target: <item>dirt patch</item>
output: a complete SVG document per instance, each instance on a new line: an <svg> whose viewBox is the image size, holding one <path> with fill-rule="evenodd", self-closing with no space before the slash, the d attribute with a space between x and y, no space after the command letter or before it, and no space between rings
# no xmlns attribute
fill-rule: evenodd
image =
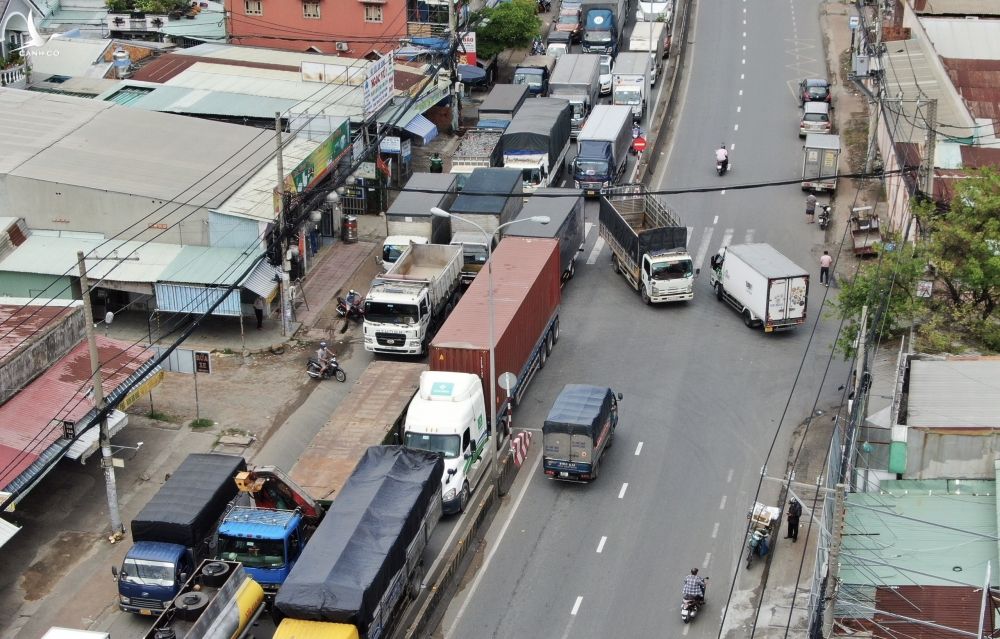
<svg viewBox="0 0 1000 639"><path fill-rule="evenodd" d="M56 583L69 572L73 565L86 555L82 550L91 546L101 538L98 534L73 531L68 531L60 534L58 538L48 546L42 559L31 565L22 576L21 586L25 601L36 601L48 595Z"/></svg>

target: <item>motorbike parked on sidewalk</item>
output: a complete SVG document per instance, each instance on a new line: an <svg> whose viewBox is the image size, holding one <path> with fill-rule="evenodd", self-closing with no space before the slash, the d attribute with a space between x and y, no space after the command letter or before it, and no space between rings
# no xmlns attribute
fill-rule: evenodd
<svg viewBox="0 0 1000 639"><path fill-rule="evenodd" d="M307 366L307 374L314 379L326 379L334 377L340 382L346 382L346 374L340 366L335 356L331 355L325 371L320 361L315 357L310 357Z"/></svg>
<svg viewBox="0 0 1000 639"><path fill-rule="evenodd" d="M818 222L820 230L825 230L828 226L830 222L831 216L831 206L827 204L828 205L820 205L820 209L818 215Z"/></svg>
<svg viewBox="0 0 1000 639"><path fill-rule="evenodd" d="M336 297L337 303L336 311L339 317L356 320L360 323L364 321L364 298L352 288L346 298L340 297Z"/></svg>
<svg viewBox="0 0 1000 639"><path fill-rule="evenodd" d="M699 599L691 597L684 597L682 601L681 616L682 621L686 624L694 620L702 606L705 605L705 598L703 597ZM707 593L707 586L708 578L704 578L706 589Z"/></svg>

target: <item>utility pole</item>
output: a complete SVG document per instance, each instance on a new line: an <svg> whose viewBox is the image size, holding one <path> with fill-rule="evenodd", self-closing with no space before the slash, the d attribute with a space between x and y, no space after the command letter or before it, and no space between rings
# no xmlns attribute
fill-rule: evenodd
<svg viewBox="0 0 1000 639"><path fill-rule="evenodd" d="M854 463L857 434L864 420L866 401L865 403L862 396L863 376L865 372L868 306L864 305L862 309L858 331L857 346L855 356L854 385L853 392L854 398L851 413L848 417L847 447L845 448L841 470L841 481L849 481L853 488L854 482Z"/></svg>
<svg viewBox="0 0 1000 639"><path fill-rule="evenodd" d="M923 176L923 190L928 197L933 198L934 178L934 158L936 147L937 103L937 99L928 99L926 102L926 115L924 119L926 129L925 150L922 169L924 171Z"/></svg>
<svg viewBox="0 0 1000 639"><path fill-rule="evenodd" d="M90 295L90 287L84 253L78 250L77 255L82 297L84 305L85 329L90 355L95 409L101 411L105 405L102 383L101 366L94 328L92 305ZM107 498L109 510L112 542L116 541L122 537L124 532L118 505L116 484L107 419L106 415L100 420L99 437L102 457L101 462L104 470Z"/></svg>
<svg viewBox="0 0 1000 639"><path fill-rule="evenodd" d="M842 533L844 521L844 503L846 490L844 483L838 483L835 490L833 519L831 527L831 534L827 560L827 574L826 595L823 618L823 637L827 639L832 636L834 623L834 608L839 590L839 559L842 543Z"/></svg>
<svg viewBox="0 0 1000 639"><path fill-rule="evenodd" d="M283 130L280 111L275 113L275 127L277 147L276 151L277 169L277 190L279 202L276 230L279 234L282 269L280 288L281 318L282 335L287 336L290 331L290 319L291 315L289 291L290 287L290 265L286 255L287 245L284 236L288 226L286 217L289 213L286 208L284 182L283 157L283 145L282 136Z"/></svg>
<svg viewBox="0 0 1000 639"><path fill-rule="evenodd" d="M452 126L453 132L457 132L459 128L459 97L461 92L456 58L458 51L459 38L455 5L456 0L446 0L448 7L448 26L450 34L449 43L450 41L449 53L451 57L449 68L453 82L452 107L451 112Z"/></svg>

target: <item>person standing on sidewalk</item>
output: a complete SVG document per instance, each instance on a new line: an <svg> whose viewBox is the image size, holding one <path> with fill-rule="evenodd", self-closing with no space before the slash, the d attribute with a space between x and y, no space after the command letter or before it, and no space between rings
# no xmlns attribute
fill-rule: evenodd
<svg viewBox="0 0 1000 639"><path fill-rule="evenodd" d="M830 268L832 265L832 258L826 250L825 250L819 261L820 265L820 283L822 283L829 288L830 276Z"/></svg>
<svg viewBox="0 0 1000 639"><path fill-rule="evenodd" d="M257 330L262 330L263 319L264 315L265 301L262 296L258 295L254 301L253 305L257 323Z"/></svg>
<svg viewBox="0 0 1000 639"><path fill-rule="evenodd" d="M815 211L817 203L817 199L813 193L809 193L806 198L806 207L805 211L808 219L808 223L815 223Z"/></svg>
<svg viewBox="0 0 1000 639"><path fill-rule="evenodd" d="M793 542L797 541L799 522L802 511L802 506L796 499L792 499L787 513L787 519L788 531L785 539L791 538Z"/></svg>

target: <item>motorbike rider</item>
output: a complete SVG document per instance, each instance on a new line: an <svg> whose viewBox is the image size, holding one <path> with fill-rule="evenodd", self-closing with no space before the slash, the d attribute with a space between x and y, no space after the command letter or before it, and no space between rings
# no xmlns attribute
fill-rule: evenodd
<svg viewBox="0 0 1000 639"><path fill-rule="evenodd" d="M640 137L642 133L641 129L638 123L634 123L633 126L632 131L632 135L633 139Z"/></svg>
<svg viewBox="0 0 1000 639"><path fill-rule="evenodd" d="M357 306L358 307L361 301L361 297L359 293L354 289L350 289L345 301L346 301L347 313L349 314L353 311L358 311Z"/></svg>
<svg viewBox="0 0 1000 639"><path fill-rule="evenodd" d="M327 342L321 341L315 355L316 359L320 365L319 374L321 378L326 372L332 360L335 360L335 354L327 348Z"/></svg>
<svg viewBox="0 0 1000 639"><path fill-rule="evenodd" d="M724 171L728 169L728 153L724 144L715 152L717 163L721 163L722 167Z"/></svg>
<svg viewBox="0 0 1000 639"><path fill-rule="evenodd" d="M704 603L706 584L704 578L698 576L698 568L693 568L688 576L685 577L683 587L682 595L685 600L689 599L693 600L699 605Z"/></svg>

